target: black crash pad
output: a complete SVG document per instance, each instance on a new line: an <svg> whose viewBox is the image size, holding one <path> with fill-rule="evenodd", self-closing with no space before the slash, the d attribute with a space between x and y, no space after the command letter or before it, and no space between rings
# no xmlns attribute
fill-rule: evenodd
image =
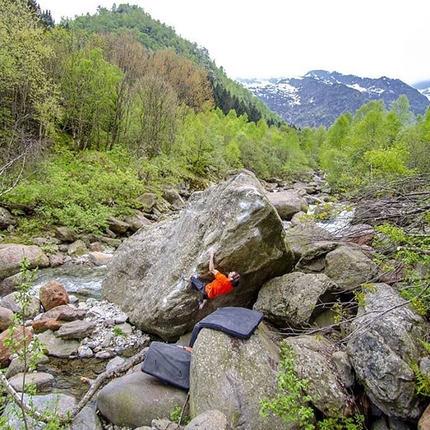
<svg viewBox="0 0 430 430"><path fill-rule="evenodd" d="M153 341L150 345L146 356L141 368L142 372L146 373L174 386L187 390L189 389L189 374L190 368L191 352L184 349L176 345Z"/></svg>
<svg viewBox="0 0 430 430"><path fill-rule="evenodd" d="M189 345L192 347L197 338L199 331L203 328L208 328L221 331L230 335L243 339L248 339L253 333L263 318L263 313L240 307L222 307L213 312L196 324L193 329L191 339Z"/></svg>

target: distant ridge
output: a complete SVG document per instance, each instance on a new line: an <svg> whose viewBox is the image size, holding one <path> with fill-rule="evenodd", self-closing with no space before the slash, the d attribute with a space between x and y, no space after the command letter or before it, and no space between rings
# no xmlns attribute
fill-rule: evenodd
<svg viewBox="0 0 430 430"><path fill-rule="evenodd" d="M399 96L406 95L409 101L411 111L416 115L425 113L430 104L429 93L430 81L419 83L420 89L411 86L398 79L393 79L386 77L376 78L364 78L353 75L344 75L335 71L313 70L303 76L290 78L252 79L241 79L237 80L289 124L299 128L323 126L327 128L341 115L347 112L354 114L361 106L373 100L383 100L387 110L393 101L397 100Z"/></svg>

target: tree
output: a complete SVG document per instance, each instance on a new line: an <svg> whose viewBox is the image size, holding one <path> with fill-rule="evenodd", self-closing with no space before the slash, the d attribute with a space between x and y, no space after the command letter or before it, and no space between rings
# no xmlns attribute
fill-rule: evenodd
<svg viewBox="0 0 430 430"><path fill-rule="evenodd" d="M201 111L207 102L213 103L212 92L210 82L206 71L185 57L177 54L171 49L155 51L147 66L146 73L148 75L160 76L167 82L176 93L180 103L184 103L196 111Z"/></svg>
<svg viewBox="0 0 430 430"><path fill-rule="evenodd" d="M130 114L130 103L136 83L144 76L145 65L149 60L149 55L147 51L144 47L131 32L124 32L119 34L111 34L103 35L108 45L105 49L107 60L119 67L122 72L122 78L117 82L116 95L113 106L113 117L109 128L110 138L109 150L111 149L125 137L128 122Z"/></svg>
<svg viewBox="0 0 430 430"><path fill-rule="evenodd" d="M409 151L409 155L408 166L415 169L419 172L424 173L430 173L430 159L429 155L430 149L430 109L428 109L424 117L419 122L416 127L410 127L402 134L402 139Z"/></svg>
<svg viewBox="0 0 430 430"><path fill-rule="evenodd" d="M392 102L390 106L390 111L396 114L399 119L400 123L405 126L406 125L410 125L415 123L415 117L412 111L411 112L409 101L406 95L401 95L398 99Z"/></svg>
<svg viewBox="0 0 430 430"><path fill-rule="evenodd" d="M112 123L112 118L115 114L111 107L115 104L117 84L122 78L122 72L115 66L106 61L100 48L93 48L88 50L84 49L72 52L65 64L65 72L61 78L61 87L64 110L63 120L63 128L71 133L76 144L77 149L81 150L94 148L103 149L110 146L108 142L108 134L109 128Z"/></svg>
<svg viewBox="0 0 430 430"><path fill-rule="evenodd" d="M162 152L169 153L175 140L175 134L179 109L178 102L175 91L167 84L163 78L149 75L142 78L137 87L133 105L133 109L131 122L132 128L133 148L139 157L146 156L150 159L158 155Z"/></svg>
<svg viewBox="0 0 430 430"><path fill-rule="evenodd" d="M56 88L47 75L45 68L45 63L52 54L43 29L39 24L38 18L33 8L24 1L0 0L1 9L0 20L0 172L0 195L9 191L20 181L30 162L35 160L35 156L40 153L53 129L53 124L58 111Z"/></svg>

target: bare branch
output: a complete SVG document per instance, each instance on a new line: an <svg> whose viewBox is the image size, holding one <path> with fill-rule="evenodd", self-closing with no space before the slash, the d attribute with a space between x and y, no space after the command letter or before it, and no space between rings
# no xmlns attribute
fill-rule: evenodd
<svg viewBox="0 0 430 430"><path fill-rule="evenodd" d="M97 377L91 385L87 392L75 408L66 416L63 415L61 418L62 422L68 422L72 420L86 405L96 393L105 381L114 377L118 377L126 372L132 367L143 360L145 357L149 348L146 347L129 359L123 364L115 367L109 370L104 372Z"/></svg>
<svg viewBox="0 0 430 430"><path fill-rule="evenodd" d="M76 416L87 404L97 392L104 382L111 378L120 376L126 372L132 367L143 360L145 357L149 348L145 347L139 352L130 358L124 363L100 374L91 384L90 388L81 400L72 410L72 411L60 416L61 423L67 423L73 420ZM49 419L43 416L40 412L33 408L23 401L18 393L9 382L2 372L0 374L0 381L18 406L28 412L36 420L48 423Z"/></svg>

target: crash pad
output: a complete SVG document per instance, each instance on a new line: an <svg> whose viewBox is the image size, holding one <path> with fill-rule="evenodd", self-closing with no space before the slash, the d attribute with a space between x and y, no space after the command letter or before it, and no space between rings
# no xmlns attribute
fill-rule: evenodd
<svg viewBox="0 0 430 430"><path fill-rule="evenodd" d="M174 386L187 390L189 389L189 374L190 368L191 352L175 344L170 344L154 341L150 345L146 356L141 368L142 372L146 373Z"/></svg>
<svg viewBox="0 0 430 430"><path fill-rule="evenodd" d="M263 318L263 314L260 312L241 307L222 307L207 316L194 325L189 346L193 346L201 329L204 328L208 328L221 331L227 334L243 339L248 339L253 333Z"/></svg>

